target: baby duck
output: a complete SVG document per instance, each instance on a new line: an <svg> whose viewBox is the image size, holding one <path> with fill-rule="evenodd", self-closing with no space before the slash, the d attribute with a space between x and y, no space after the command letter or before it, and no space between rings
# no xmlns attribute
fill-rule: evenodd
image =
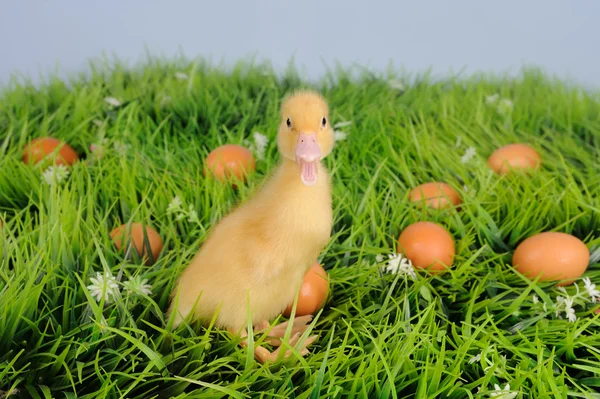
<svg viewBox="0 0 600 399"><path fill-rule="evenodd" d="M333 220L330 176L321 161L333 151L334 135L329 120L329 109L326 100L316 91L300 90L287 96L282 100L280 122L277 134L277 144L282 160L272 175L253 196L222 219L212 230L201 248L181 275L171 296L170 314L174 313L175 326L190 314L204 324L210 321L218 310L216 325L244 338L247 334L248 308L254 328L259 332L269 327L269 321L281 314L288 304L292 303L301 285L305 274L329 241ZM304 315L293 320L291 345L295 345L313 317ZM255 358L262 363L275 360L281 347L273 352L257 345L254 350ZM287 326L286 322L272 328L269 337L283 338ZM317 338L313 336L306 339L300 349L302 356L308 353L307 347ZM281 346L281 338L267 341L276 346ZM240 345L247 346L247 338ZM288 350L283 357L291 355Z"/></svg>

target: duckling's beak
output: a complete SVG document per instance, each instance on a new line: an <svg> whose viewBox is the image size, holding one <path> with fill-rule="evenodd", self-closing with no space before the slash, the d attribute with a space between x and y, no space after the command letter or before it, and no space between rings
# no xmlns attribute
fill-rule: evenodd
<svg viewBox="0 0 600 399"><path fill-rule="evenodd" d="M315 133L300 133L295 152L296 158L300 171L301 180L305 186L312 186L316 183L317 179L318 163L322 155Z"/></svg>

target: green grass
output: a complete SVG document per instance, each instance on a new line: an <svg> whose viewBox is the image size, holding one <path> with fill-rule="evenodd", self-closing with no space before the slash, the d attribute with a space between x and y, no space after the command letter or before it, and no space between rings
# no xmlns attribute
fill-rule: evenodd
<svg viewBox="0 0 600 399"><path fill-rule="evenodd" d="M531 69L515 79L485 76L435 81L424 76L405 77L406 91L393 90L386 81L396 76L363 74L351 79L348 71L334 70L315 86L330 100L332 122L353 121L343 129L348 135L325 161L333 175L334 229L321 259L331 278L332 295L313 325L320 337L307 358L269 366L256 364L228 333L194 325L171 331L164 314L176 278L197 250L212 225L255 190L279 160L274 140L280 99L289 90L304 84L293 70L277 78L267 66L242 64L226 72L202 62L153 60L138 68L94 68L91 77L77 76L67 83L53 78L40 87L12 82L0 94L0 216L6 223L0 234L0 397L66 398L213 398L217 397L312 398L436 398L489 397L489 390L508 384L524 398L592 398L600 387L600 321L579 280L575 323L554 315L558 295L566 295L549 284L534 284L511 268L511 253L525 237L548 230L568 232L582 239L595 255L585 275L600 284L600 109L599 93L568 86ZM392 252L401 229L420 219L444 224L456 240L457 258L450 272L432 277L420 272L416 280L384 272L374 257ZM237 190L203 177L202 160L212 148L225 143L243 143L256 130L270 137L265 159L257 162L257 171ZM27 166L21 160L24 145L33 138L50 134L71 144L82 158L92 159L88 146L106 136L108 150L99 161L74 164L66 181L50 186L42 182L40 169ZM150 267L115 250L107 233L129 220L151 224L166 244L157 262ZM529 143L541 152L544 167L530 176L499 177L490 173L485 161L494 148L516 141ZM430 180L446 181L457 189L465 200L460 210L425 211L406 200L409 188ZM124 289L117 301L96 303L86 288L94 274L108 269L123 282L134 275L147 279L153 290L150 296L129 295ZM175 195L198 212L198 222L178 219L166 209ZM514 102L513 112L503 114L485 100L495 93ZM470 145L478 154L464 165L460 159ZM112 148L115 141L129 146L123 157ZM112 107L103 100L109 96L122 100L122 106ZM176 72L186 72L188 79L177 79ZM576 295L576 286L570 285L567 294Z"/></svg>

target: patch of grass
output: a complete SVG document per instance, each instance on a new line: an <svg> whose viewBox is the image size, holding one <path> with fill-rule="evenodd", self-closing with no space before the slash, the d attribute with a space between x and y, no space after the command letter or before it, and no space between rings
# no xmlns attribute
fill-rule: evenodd
<svg viewBox="0 0 600 399"><path fill-rule="evenodd" d="M248 197L278 162L275 138L280 98L290 89L304 84L293 70L276 77L267 65L242 64L226 72L203 62L153 60L137 69L115 65L66 82L54 78L39 88L12 81L0 94L0 216L4 221L0 245L0 397L94 397L163 398L267 397L442 398L487 397L496 384L519 392L518 397L595 397L600 383L600 321L584 291L577 299L575 323L554 314L558 296L575 296L581 282L561 292L549 284L534 284L516 273L510 265L512 250L527 236L546 230L564 231L581 238L595 255L585 275L600 283L600 107L598 93L567 86L532 69L515 79L481 76L433 81L424 76L406 78L403 93L389 86L386 80L399 77L363 75L351 79L349 71L334 71L315 86L330 100L333 122L352 121L326 163L333 175L334 229L321 261L331 277L332 296L313 327L320 336L305 359L269 367L247 361L247 353L223 331L196 326L171 330L164 315L175 280L202 243L209 228L239 202ZM457 241L457 258L450 272L432 277L420 272L417 279L384 273L374 257L392 252L401 229L421 219L444 224ZM237 191L202 176L202 160L212 148L225 143L243 143L256 130L270 138L264 160L258 160L256 172ZM28 167L21 160L24 144L46 134L65 140L87 161L75 164L61 184L45 185L39 169ZM116 250L107 235L114 227L132 221L144 222L158 230L166 246L157 262L148 267ZM544 167L530 176L499 177L490 173L485 160L496 147L516 141L529 143L540 151ZM461 210L425 211L407 201L408 189L431 180L446 181L460 192L464 200ZM92 277L109 269L123 289L116 300L96 302L86 288ZM199 215L197 220L179 219L166 211L175 195ZM136 296L121 285L136 275L148 280L153 294ZM485 100L495 93L512 101L513 108L504 112ZM95 160L88 147L105 137L103 157ZM471 145L478 154L464 164L461 157ZM107 104L105 97L118 98L120 107Z"/></svg>

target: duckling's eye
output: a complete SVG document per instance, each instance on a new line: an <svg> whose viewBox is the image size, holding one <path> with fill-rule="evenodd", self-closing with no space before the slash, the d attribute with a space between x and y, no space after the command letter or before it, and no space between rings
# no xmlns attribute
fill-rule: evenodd
<svg viewBox="0 0 600 399"><path fill-rule="evenodd" d="M323 128L324 127L325 127L327 123L327 119L324 117L323 116L321 123Z"/></svg>
<svg viewBox="0 0 600 399"><path fill-rule="evenodd" d="M287 118L286 123L288 128L291 128L292 127L292 123L290 118Z"/></svg>

